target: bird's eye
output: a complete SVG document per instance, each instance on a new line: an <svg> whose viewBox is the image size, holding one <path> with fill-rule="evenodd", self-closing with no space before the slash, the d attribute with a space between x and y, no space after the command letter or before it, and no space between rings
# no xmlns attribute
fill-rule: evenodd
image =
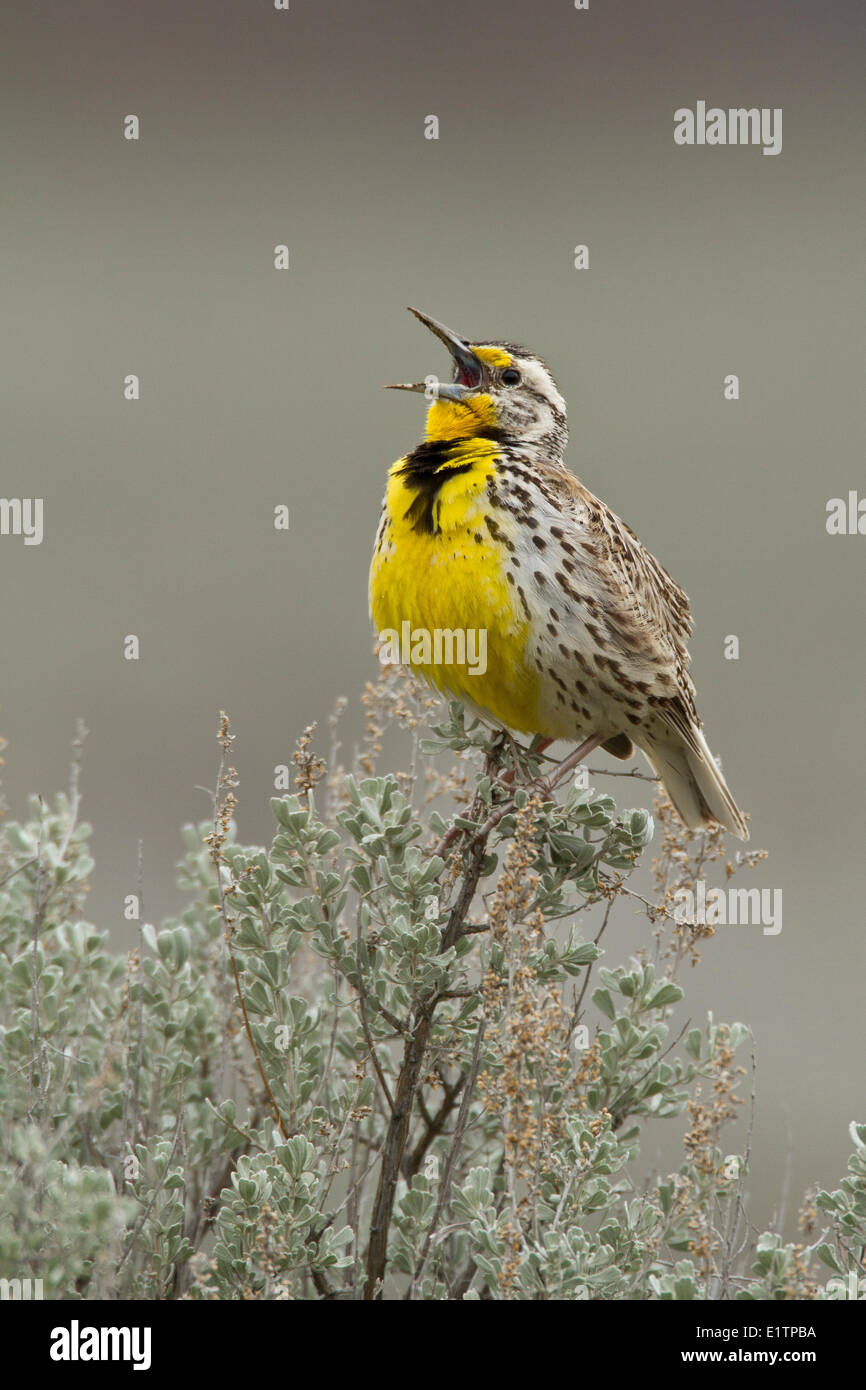
<svg viewBox="0 0 866 1390"><path fill-rule="evenodd" d="M508 368L502 372L501 381L505 384L511 386L518 384L521 379L519 371L512 368Z"/></svg>

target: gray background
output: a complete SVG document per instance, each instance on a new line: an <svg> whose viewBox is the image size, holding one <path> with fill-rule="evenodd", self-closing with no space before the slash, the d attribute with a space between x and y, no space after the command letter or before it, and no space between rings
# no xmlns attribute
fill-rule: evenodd
<svg viewBox="0 0 866 1390"><path fill-rule="evenodd" d="M137 839L144 838L147 916L173 911L180 824L207 815L219 707L230 710L238 737L242 838L269 838L273 764L288 760L298 728L350 695L349 735L360 730L356 695L375 669L365 600L368 558L387 464L421 436L422 402L380 393L380 384L446 370L445 353L403 310L413 302L471 337L514 337L548 357L570 406L572 468L632 525L690 593L696 618L693 667L708 736L769 860L747 883L784 890L783 935L721 930L689 980L691 1014L749 1020L757 1031L760 1078L752 1210L760 1222L778 1205L788 1164L793 1207L812 1177L835 1183L847 1152L847 1121L863 1115L863 537L828 537L825 502L862 484L860 297L863 217L859 21L855 3L593 3L586 14L565 3L310 4L125 3L13 5L4 46L6 328L2 368L3 496L44 496L46 535L41 548L1 539L4 776L12 814L22 815L26 793L64 785L75 717L90 725L83 785L96 856L90 914L122 943L121 897L134 889ZM784 108L783 150L675 147L672 111L697 103ZM648 937L639 917L607 945L614 962ZM291 506L289 536L273 532L272 507ZM122 637L140 634L142 661L122 660ZM291 271L271 269L276 242L291 246ZM138 372L143 399L126 404L121 381ZM727 372L741 376L741 401L723 401ZM128 112L141 118L139 143L121 138ZM590 270L571 268L577 242L590 245ZM722 659L726 634L740 636L741 660ZM439 142L422 138L428 113L441 121ZM647 788L608 783L635 803Z"/></svg>

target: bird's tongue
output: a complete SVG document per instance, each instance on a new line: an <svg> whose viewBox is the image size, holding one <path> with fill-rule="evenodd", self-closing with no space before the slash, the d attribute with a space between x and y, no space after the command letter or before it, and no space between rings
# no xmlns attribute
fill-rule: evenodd
<svg viewBox="0 0 866 1390"><path fill-rule="evenodd" d="M480 373L468 366L460 365L457 370L456 380L458 384L471 388L477 387L480 383Z"/></svg>

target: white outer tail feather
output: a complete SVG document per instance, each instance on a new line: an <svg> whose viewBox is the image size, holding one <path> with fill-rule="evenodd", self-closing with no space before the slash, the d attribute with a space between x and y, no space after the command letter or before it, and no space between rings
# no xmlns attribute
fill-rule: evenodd
<svg viewBox="0 0 866 1390"><path fill-rule="evenodd" d="M701 829L711 818L744 841L749 840L749 832L743 817L730 792L701 730L691 726L689 742L675 735L662 744L655 742L651 749L643 748L648 761L659 776L672 803L686 826L691 829Z"/></svg>

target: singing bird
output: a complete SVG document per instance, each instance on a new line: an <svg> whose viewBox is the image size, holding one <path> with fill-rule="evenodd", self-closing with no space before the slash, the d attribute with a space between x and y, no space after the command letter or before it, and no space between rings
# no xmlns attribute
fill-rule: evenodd
<svg viewBox="0 0 866 1390"><path fill-rule="evenodd" d="M453 362L453 381L407 383L391 388L426 393L429 401L425 441L391 466L375 543L369 585L370 613L379 632L485 632L486 669L458 662L454 646L438 664L421 644L413 668L440 691L457 697L489 724L544 738L579 742L585 754L598 745L624 761L641 748L686 826L699 829L715 821L746 841L748 829L706 742L697 710L687 648L692 626L688 598L632 530L566 468L566 405L544 360L512 342L469 342L419 310L409 310L446 345Z"/></svg>

